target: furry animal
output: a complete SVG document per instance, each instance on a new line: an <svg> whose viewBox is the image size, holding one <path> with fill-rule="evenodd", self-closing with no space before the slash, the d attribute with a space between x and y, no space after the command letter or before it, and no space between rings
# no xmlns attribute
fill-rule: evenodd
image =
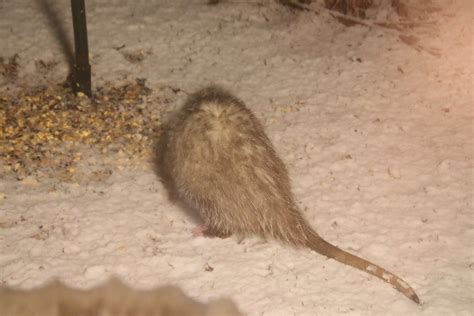
<svg viewBox="0 0 474 316"><path fill-rule="evenodd" d="M190 208L197 211L205 222L205 235L224 237L234 234L245 236L256 235L266 238L272 238L296 247L306 247L328 257L376 276L391 285L416 303L420 302L414 290L401 278L366 260L351 254L327 242L312 229L296 205L290 186L290 180L285 165L277 155L261 124L243 102L226 91L216 86L210 86L191 95L183 107L169 123L166 129L162 147L161 168L165 182L178 198Z"/></svg>
<svg viewBox="0 0 474 316"><path fill-rule="evenodd" d="M89 290L81 290L68 287L57 280L43 287L30 290L20 290L7 287L0 287L0 315L5 316L140 316L242 316L235 304L227 299L219 299L211 302L207 305L196 301L185 295L183 291L174 286L166 286L149 290L134 290L115 279L111 279L107 283Z"/></svg>

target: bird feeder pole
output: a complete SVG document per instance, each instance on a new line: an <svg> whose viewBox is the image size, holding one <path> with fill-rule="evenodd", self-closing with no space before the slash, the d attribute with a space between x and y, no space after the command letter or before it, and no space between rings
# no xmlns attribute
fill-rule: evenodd
<svg viewBox="0 0 474 316"><path fill-rule="evenodd" d="M91 68L89 63L88 42L87 32L86 15L84 0L71 0L74 35L75 51L75 60L73 68L73 79L72 86L75 93L81 92L90 97L91 95Z"/></svg>

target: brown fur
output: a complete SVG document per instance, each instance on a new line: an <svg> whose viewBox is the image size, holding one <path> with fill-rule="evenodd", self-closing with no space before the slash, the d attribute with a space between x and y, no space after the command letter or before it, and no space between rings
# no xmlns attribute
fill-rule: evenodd
<svg viewBox="0 0 474 316"><path fill-rule="evenodd" d="M169 123L162 149L162 173L177 196L190 208L198 211L208 228L207 233L218 236L227 236L231 234L254 235L273 238L290 244L297 247L307 247L323 255L371 274L387 282L415 302L419 303L419 299L412 288L397 276L376 265L342 250L323 240L309 225L295 204L286 167L277 155L260 122L240 100L218 87L209 87L191 95L185 105Z"/></svg>
<svg viewBox="0 0 474 316"><path fill-rule="evenodd" d="M133 290L116 279L112 279L101 286L87 290L81 290L68 287L57 281L51 283L43 287L30 290L20 290L7 287L0 287L0 315L5 316L141 316L237 316L241 315L234 303L227 299L219 299L211 302L207 305L196 301L185 295L183 291L174 286L166 286L150 290Z"/></svg>

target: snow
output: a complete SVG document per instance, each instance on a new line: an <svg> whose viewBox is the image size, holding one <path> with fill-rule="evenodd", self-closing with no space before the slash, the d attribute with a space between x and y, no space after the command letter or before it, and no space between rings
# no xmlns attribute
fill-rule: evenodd
<svg viewBox="0 0 474 316"><path fill-rule="evenodd" d="M205 5L206 1L159 1L91 0L86 2L94 85L145 78L154 92L170 87L182 89L168 106L172 109L180 105L188 93L213 82L225 86L241 98L262 121L281 158L287 163L298 202L311 224L324 238L399 275L414 288L423 304L418 306L377 279L311 252L251 238L208 239L191 235L198 221L169 200L169 196L148 163L116 171L103 183L59 183L54 179L38 181L28 178L22 181L0 180L0 277L3 284L30 288L56 277L73 286L90 287L114 275L139 289L169 283L181 286L189 295L204 301L223 295L232 297L247 315L474 315L473 137L472 58L473 9L471 0L438 1L443 10L432 13L433 29L418 28L421 51L401 42L396 31L380 27L345 27L325 13L294 12L271 1L226 1L214 6ZM25 85L62 81L67 73L67 60L41 4L51 5L70 34L70 4L59 1L8 0L0 2L0 57L19 53L21 68L18 81ZM47 78L34 70L36 59L60 61ZM125 60L124 53L143 52L144 60L138 63Z"/></svg>

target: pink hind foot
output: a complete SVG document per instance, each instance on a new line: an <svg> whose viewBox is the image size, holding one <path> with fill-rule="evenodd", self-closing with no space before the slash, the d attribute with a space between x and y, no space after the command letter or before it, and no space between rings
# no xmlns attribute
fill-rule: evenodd
<svg viewBox="0 0 474 316"><path fill-rule="evenodd" d="M192 229L192 234L195 238L196 237L204 236L206 231L207 231L208 227L205 225L199 225Z"/></svg>
<svg viewBox="0 0 474 316"><path fill-rule="evenodd" d="M231 233L224 232L214 229L213 229L206 225L199 225L192 230L192 235L196 237L201 237L199 236L208 237L212 237L227 238L231 236Z"/></svg>

